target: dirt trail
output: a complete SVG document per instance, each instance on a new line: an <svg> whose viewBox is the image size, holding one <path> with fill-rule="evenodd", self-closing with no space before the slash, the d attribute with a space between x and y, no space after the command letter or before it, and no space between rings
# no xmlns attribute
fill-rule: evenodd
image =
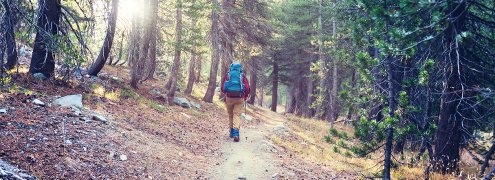
<svg viewBox="0 0 495 180"><path fill-rule="evenodd" d="M241 140L238 144L226 138L221 148L221 154L222 154L220 162L213 170L211 177L214 179L226 179L230 180L235 179L276 179L278 174L280 173L280 161L270 149L274 145L266 138L274 132L274 128L283 124L283 119L280 114L263 111L261 112L255 112L251 115L258 120L256 124L243 122L244 123L241 129ZM227 131L224 136L227 137Z"/></svg>

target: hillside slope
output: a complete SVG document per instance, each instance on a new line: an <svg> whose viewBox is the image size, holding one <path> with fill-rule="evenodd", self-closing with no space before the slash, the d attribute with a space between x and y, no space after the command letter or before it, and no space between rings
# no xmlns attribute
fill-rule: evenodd
<svg viewBox="0 0 495 180"><path fill-rule="evenodd" d="M258 107L250 107L248 111L250 118L245 123L241 132L242 139L241 143L234 143L228 138L226 114L221 102L210 104L201 102L198 97L203 92L194 92L198 95L186 98L198 107L186 108L178 106L168 106L162 98L164 79L148 81L141 85L139 90L134 90L125 85L127 70L121 67L106 67L105 72L98 78L86 78L82 81L67 83L60 81L38 81L24 73L19 74L14 85L0 94L0 109L4 108L8 112L0 114L0 158L42 179L76 178L81 179L121 178L140 179L148 178L167 179L172 178L229 179L242 177L258 179L310 178L325 178L336 177L336 173L329 169L298 158L293 153L273 144L268 138L281 131L289 132L283 124L285 120L283 116ZM73 94L82 94L84 107L79 113L70 108L58 106L53 101L59 97ZM34 100L42 101L45 105L35 105ZM105 117L106 121L98 121L95 116Z"/></svg>

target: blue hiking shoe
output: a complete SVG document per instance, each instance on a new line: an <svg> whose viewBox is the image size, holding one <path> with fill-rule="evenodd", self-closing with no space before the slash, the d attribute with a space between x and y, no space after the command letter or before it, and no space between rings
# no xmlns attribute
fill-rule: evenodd
<svg viewBox="0 0 495 180"><path fill-rule="evenodd" d="M232 138L234 138L234 133L233 135L234 129L232 128L230 128L230 133L229 137Z"/></svg>
<svg viewBox="0 0 495 180"><path fill-rule="evenodd" d="M233 129L233 132L234 142L239 142L240 140L240 134L238 129Z"/></svg>

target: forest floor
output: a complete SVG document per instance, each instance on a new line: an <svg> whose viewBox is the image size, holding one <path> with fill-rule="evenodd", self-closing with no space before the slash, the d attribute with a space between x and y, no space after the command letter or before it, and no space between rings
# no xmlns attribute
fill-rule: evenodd
<svg viewBox="0 0 495 180"><path fill-rule="evenodd" d="M293 130L287 116L254 106L250 106L241 131L241 143L235 143L228 137L227 116L222 103L216 97L214 103L203 103L200 99L204 93L204 85L198 85L192 96L177 95L202 106L198 108L185 108L178 106L169 106L163 99L165 79L157 79L144 82L137 91L128 86L128 69L121 67L106 67L98 78L85 78L81 80L66 82L59 80L39 81L27 74L27 67L22 65L13 85L2 89L0 96L0 109L6 109L5 113L0 113L0 160L16 166L41 179L66 179L70 178L83 179L217 179L328 179L357 178L351 171L336 170L329 166L316 161L288 146L283 142L304 143L300 134ZM73 109L55 105L54 100L61 96L82 94L84 107L78 115ZM107 121L97 121L94 115L103 116ZM45 105L34 104L35 100L42 101ZM20 64L29 64L24 57Z"/></svg>
<svg viewBox="0 0 495 180"><path fill-rule="evenodd" d="M127 86L129 70L123 67L107 66L98 78L86 78L68 82L59 80L39 81L27 74L27 59L22 57L18 76L12 81L16 82L0 90L0 167L5 162L15 166L40 179L241 179L353 179L379 176L383 154L379 152L371 154L366 158L355 157L348 148L359 143L353 136L352 125L334 124L335 131L329 131L330 126L327 122L297 117L293 115L273 112L258 106L248 106L241 130L241 142L235 143L228 137L227 116L223 103L216 96L213 103L203 103L201 99L205 91L205 84L198 84L190 97L179 92L177 96L185 98L199 107L186 108L168 105L163 96L166 79L160 78L144 82L137 91ZM392 176L397 179L414 179L424 176L423 171L426 162L422 160L413 164L407 162L417 155L411 152L406 152L402 155L393 155L396 161L406 165L393 169ZM72 109L55 105L54 100L61 96L82 94L84 108L78 113ZM470 155L463 153L463 169L470 174L477 171L472 167L477 167ZM460 177L432 174L431 179L448 179ZM103 116L107 121L95 120L94 115ZM34 100L42 101L45 105L35 105Z"/></svg>

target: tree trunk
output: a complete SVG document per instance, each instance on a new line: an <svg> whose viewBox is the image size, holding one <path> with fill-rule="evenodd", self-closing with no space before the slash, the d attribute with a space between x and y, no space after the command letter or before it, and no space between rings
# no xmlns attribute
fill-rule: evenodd
<svg viewBox="0 0 495 180"><path fill-rule="evenodd" d="M150 42L149 52L148 57L149 59L149 63L147 65L147 73L145 78L143 81L150 79L153 79L154 74L156 70L156 63L157 43L157 37L158 29L157 25L158 13L158 8L159 4L158 0L152 0L151 9L152 17L151 22L152 30Z"/></svg>
<svg viewBox="0 0 495 180"><path fill-rule="evenodd" d="M153 32L151 17L147 14L146 13L143 17L144 26L144 32L143 36L142 41L139 48L140 50L139 59L135 62L132 63L132 66L131 87L135 88L139 88L136 86L143 77L143 71L145 64L146 60L148 57L149 48L152 34ZM145 12L147 12L151 6L151 0L147 0L146 4L145 5Z"/></svg>
<svg viewBox="0 0 495 180"><path fill-rule="evenodd" d="M108 23L107 30L103 45L101 49L97 59L93 65L88 69L88 74L92 76L97 76L98 74L104 66L112 48L114 36L115 35L116 23L118 15L118 8L119 0L113 0L112 5L112 11L110 16L108 20Z"/></svg>
<svg viewBox="0 0 495 180"><path fill-rule="evenodd" d="M139 46L141 39L141 33L140 29L141 27L139 25L142 19L139 18L137 13L135 13L132 18L131 43L130 41L129 46L129 50L127 58L128 65L131 69L130 73L131 77L131 81L130 83L131 87L136 88L137 88L137 83L140 78L138 77L140 73L138 71L139 67L139 54L140 50Z"/></svg>
<svg viewBox="0 0 495 180"><path fill-rule="evenodd" d="M203 101L211 103L213 99L216 87L217 74L219 62L219 37L218 33L219 29L219 15L216 9L214 8L212 9L211 22L212 20L211 29L212 53L211 59L212 59L208 86L207 91L204 96ZM212 3L214 7L218 7L219 5L217 0L212 0Z"/></svg>
<svg viewBox="0 0 495 180"><path fill-rule="evenodd" d="M2 5L4 6L5 12L3 21L4 21L6 32L5 30L6 51L7 59L7 63L5 64L5 68L8 69L12 69L16 66L17 62L17 54L16 43L15 38L14 27L16 23L14 20L13 14L11 9L12 7L12 0L2 0Z"/></svg>
<svg viewBox="0 0 495 180"><path fill-rule="evenodd" d="M495 142L492 142L492 145L489 150L486 154L484 160L484 162L480 170L479 175L480 177L483 176L483 175L485 171L486 167L488 167L489 163L490 159L491 161L491 156L494 154L495 150Z"/></svg>
<svg viewBox="0 0 495 180"><path fill-rule="evenodd" d="M333 72L332 79L333 77L332 84L332 88L330 98L330 104L329 121L331 122L336 121L340 112L340 110L337 98L338 98L339 82L338 84L339 79L338 72L337 59L335 55L332 59ZM335 17L332 17L332 38L336 38L336 24ZM335 44L333 47L335 52L337 51L337 47ZM334 0L332 4L334 9L335 7L335 0Z"/></svg>
<svg viewBox="0 0 495 180"><path fill-rule="evenodd" d="M55 66L53 50L48 47L58 44L52 36L57 35L59 27L61 11L61 0L38 0L38 5L39 9L37 23L37 32L34 44L30 66L29 72L32 74L38 73L42 73L46 77L51 77L54 73Z"/></svg>
<svg viewBox="0 0 495 180"><path fill-rule="evenodd" d="M262 101L265 101L265 91L263 87L261 87L260 90L260 97L258 99L258 105L262 107L263 107L264 102Z"/></svg>
<svg viewBox="0 0 495 180"><path fill-rule="evenodd" d="M250 87L251 95L248 100L247 103L254 105L255 100L256 96L257 85L257 81L258 63L258 57L252 57L252 66L250 76Z"/></svg>
<svg viewBox="0 0 495 180"><path fill-rule="evenodd" d="M108 65L116 65L122 60L123 54L123 46L124 36L125 32L122 32L121 37L118 53L117 59L114 63L113 61L111 64Z"/></svg>
<svg viewBox="0 0 495 180"><path fill-rule="evenodd" d="M460 156L460 145L462 129L461 130L462 118L461 113L459 108L461 104L461 95L463 93L460 70L460 61L463 57L463 48L459 47L456 39L457 33L464 32L467 7L466 2L462 0L461 4L453 3L450 8L451 11L445 12L449 14L450 18L455 19L454 23L449 23L449 25L445 31L445 38L444 47L446 51L449 51L445 57L443 77L444 85L442 95L438 123L438 128L436 132L434 170L444 173L456 172L458 168L458 163Z"/></svg>
<svg viewBox="0 0 495 180"><path fill-rule="evenodd" d="M182 37L182 2L181 0L177 0L176 17L175 39L175 50L173 63L170 80L171 85L169 90L167 94L168 100L169 105L173 105L173 100L175 95L177 84L177 82L178 76L180 72L180 68Z"/></svg>
<svg viewBox="0 0 495 180"><path fill-rule="evenodd" d="M271 111L275 112L277 111L278 89L278 78L279 68L277 63L275 62L273 63L272 84L272 98L271 107Z"/></svg>
<svg viewBox="0 0 495 180"><path fill-rule="evenodd" d="M185 92L186 95L191 95L193 87L195 80L195 76L196 76L195 72L196 68L196 56L197 58L196 45L194 41L193 40L191 47L191 59L189 63L189 68L188 81L187 86ZM191 21L191 29L196 29L197 18L195 17L193 17ZM191 2L194 6L195 3L195 0L191 0L193 1Z"/></svg>
<svg viewBox="0 0 495 180"><path fill-rule="evenodd" d="M188 81L186 89L184 93L187 95L191 95L193 87L195 80L195 73L196 57L195 52L192 52L191 57L191 61L190 59L189 66Z"/></svg>
<svg viewBox="0 0 495 180"><path fill-rule="evenodd" d="M220 37L222 48L222 54L221 69L220 67L221 72L221 76L222 80L225 79L226 76L228 72L230 64L232 64L233 60L233 56L234 50L233 43L235 39L235 28L233 24L235 20L232 17L235 0L223 0L222 2L222 6L223 14L224 14L221 19L222 29L221 29L223 33L219 34L223 36ZM220 99L224 98L224 94L221 94Z"/></svg>
<svg viewBox="0 0 495 180"><path fill-rule="evenodd" d="M327 64L323 47L323 22L322 24L323 18L323 0L318 0L318 55L319 55L318 59L320 62L321 67L320 68L321 73L323 76L320 80L319 91L318 93L321 98L324 98L321 102L323 103L318 105L316 109L316 113L317 117L322 118L326 117L323 115L325 110L325 102L327 95L328 92L326 86L328 75ZM310 95L309 92L308 95Z"/></svg>
<svg viewBox="0 0 495 180"><path fill-rule="evenodd" d="M202 56L197 56L196 63L195 67L196 67L195 73L196 72L195 78L195 82L198 83L200 83L201 79L202 63Z"/></svg>

